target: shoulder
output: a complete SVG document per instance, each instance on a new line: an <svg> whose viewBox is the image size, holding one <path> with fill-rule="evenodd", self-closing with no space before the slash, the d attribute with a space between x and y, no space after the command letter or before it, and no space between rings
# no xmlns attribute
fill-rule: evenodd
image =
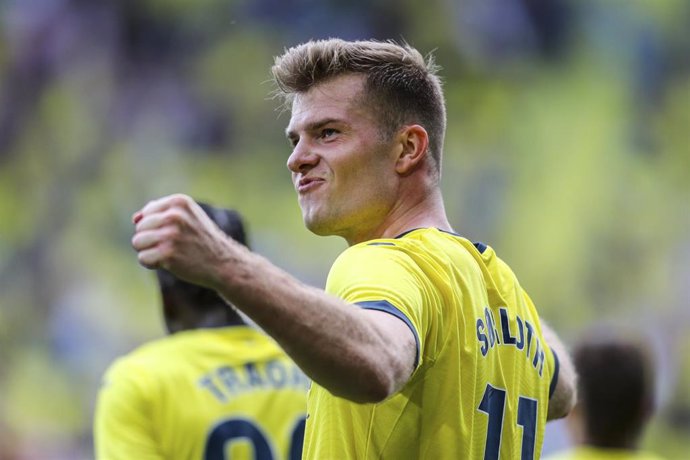
<svg viewBox="0 0 690 460"><path fill-rule="evenodd" d="M350 247L340 254L333 264L331 270L332 273L342 272L349 275L354 272L379 272L382 270L386 270L393 266L405 267L411 270L414 266L413 259L410 254L409 245L393 239L382 239L361 243Z"/></svg>
<svg viewBox="0 0 690 460"><path fill-rule="evenodd" d="M599 458L596 453L591 452L591 449L583 446L576 446L570 449L559 451L552 454L544 457L544 460L594 460Z"/></svg>
<svg viewBox="0 0 690 460"><path fill-rule="evenodd" d="M414 258L417 254L434 255L439 258L450 257L457 258L458 256L472 258L476 260L481 260L486 264L491 263L495 257L495 252L490 246L482 242L474 242L459 234L451 231L434 228L420 228L408 232L394 239L397 246L410 253Z"/></svg>
<svg viewBox="0 0 690 460"><path fill-rule="evenodd" d="M138 349L131 353L121 357L112 362L102 377L97 399L96 412L98 420L106 420L110 423L117 420L128 423L138 418L138 414L143 414L151 401L151 395L155 393L155 381L149 368L145 363L138 359Z"/></svg>
<svg viewBox="0 0 690 460"><path fill-rule="evenodd" d="M544 460L663 460L662 458L648 452L611 449L602 449L589 446L580 446L568 451L559 452L549 456L544 457Z"/></svg>
<svg viewBox="0 0 690 460"><path fill-rule="evenodd" d="M358 244L349 248L342 253L334 263L328 275L326 283L326 291L350 302L356 302L373 298L390 300L401 296L415 295L427 281L417 261L410 253L406 245L393 239L381 239Z"/></svg>
<svg viewBox="0 0 690 460"><path fill-rule="evenodd" d="M394 238L381 238L360 243L346 249L336 260L335 265L354 262L359 263L372 260L388 260L400 263L412 263L421 254L428 254L445 245L456 245L460 241L471 244L461 236L431 228L419 228L402 234Z"/></svg>
<svg viewBox="0 0 690 460"><path fill-rule="evenodd" d="M151 374L151 369L157 366L161 362L160 357L165 356L172 345L172 341L169 336L157 339L154 339L139 346L128 353L117 358L109 365L103 375L103 384L107 385L112 382L135 377L140 381L145 379Z"/></svg>
<svg viewBox="0 0 690 460"><path fill-rule="evenodd" d="M639 451L639 457L635 459L638 460L664 460L663 458L657 455L650 452L645 451L641 451L640 453Z"/></svg>
<svg viewBox="0 0 690 460"><path fill-rule="evenodd" d="M559 453L552 454L545 457L544 456L544 460L577 460L577 458L573 453L569 452L557 452Z"/></svg>

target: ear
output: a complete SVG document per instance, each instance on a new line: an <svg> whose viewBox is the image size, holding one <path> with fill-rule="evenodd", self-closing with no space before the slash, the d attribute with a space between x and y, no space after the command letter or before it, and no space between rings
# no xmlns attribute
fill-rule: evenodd
<svg viewBox="0 0 690 460"><path fill-rule="evenodd" d="M399 140L402 147L396 161L396 171L398 174L405 175L409 174L418 168L428 153L428 134L422 126L416 125L409 125L404 127L399 134Z"/></svg>

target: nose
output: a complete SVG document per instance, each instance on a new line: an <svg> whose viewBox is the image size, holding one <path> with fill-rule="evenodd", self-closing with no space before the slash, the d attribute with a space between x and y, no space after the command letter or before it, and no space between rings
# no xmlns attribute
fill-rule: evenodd
<svg viewBox="0 0 690 460"><path fill-rule="evenodd" d="M313 152L303 140L299 140L293 149L293 150L287 161L287 166L290 171L294 173L304 172L306 170L310 169L318 163L319 159L318 155Z"/></svg>

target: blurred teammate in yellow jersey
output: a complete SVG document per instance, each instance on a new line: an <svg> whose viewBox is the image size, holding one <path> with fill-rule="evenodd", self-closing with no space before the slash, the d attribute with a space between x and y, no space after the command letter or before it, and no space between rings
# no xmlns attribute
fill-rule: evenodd
<svg viewBox="0 0 690 460"><path fill-rule="evenodd" d="M444 99L435 66L411 46L372 41L350 42L333 39L297 45L275 60L273 75L292 112L286 132L292 151L287 161L307 229L319 235L339 235L350 245L332 266L325 291L307 286L258 255L219 234L187 195L174 195L151 201L133 216L135 231L132 242L142 266L167 269L179 276L217 290L268 332L315 382L309 394L304 456L308 459L432 459L539 459L546 420L566 415L574 401L574 377L570 359L554 334L542 323L536 309L508 266L487 245L473 244L455 232L446 216L440 187L441 157L446 124Z"/></svg>
<svg viewBox="0 0 690 460"><path fill-rule="evenodd" d="M106 373L98 399L95 417L95 438L96 458L103 460L281 459L290 460L301 458L308 380L270 337L250 326L214 291L182 281L165 270L158 270L165 322L171 335L148 343L114 362ZM236 212L201 204L202 208L219 229L241 244L246 244L243 223Z"/></svg>
<svg viewBox="0 0 690 460"><path fill-rule="evenodd" d="M654 411L655 383L654 370L649 352L642 342L613 332L609 326L600 336L586 338L576 345L572 356L578 373L579 401L567 420L577 446L571 450L550 456L547 460L661 460L657 455L640 450L639 446L644 430Z"/></svg>

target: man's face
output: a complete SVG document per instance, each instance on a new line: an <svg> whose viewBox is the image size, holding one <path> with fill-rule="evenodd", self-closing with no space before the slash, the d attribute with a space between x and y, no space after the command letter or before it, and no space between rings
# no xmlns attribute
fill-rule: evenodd
<svg viewBox="0 0 690 460"><path fill-rule="evenodd" d="M400 147L392 140L383 140L379 132L379 122L370 109L362 103L364 77L359 75L345 75L320 84L306 92L296 96L293 103L291 120L286 131L293 148L287 164L292 173L292 177L307 228L319 235L338 235L343 237L351 244L375 237L392 209L397 195L397 177L394 167Z"/></svg>

